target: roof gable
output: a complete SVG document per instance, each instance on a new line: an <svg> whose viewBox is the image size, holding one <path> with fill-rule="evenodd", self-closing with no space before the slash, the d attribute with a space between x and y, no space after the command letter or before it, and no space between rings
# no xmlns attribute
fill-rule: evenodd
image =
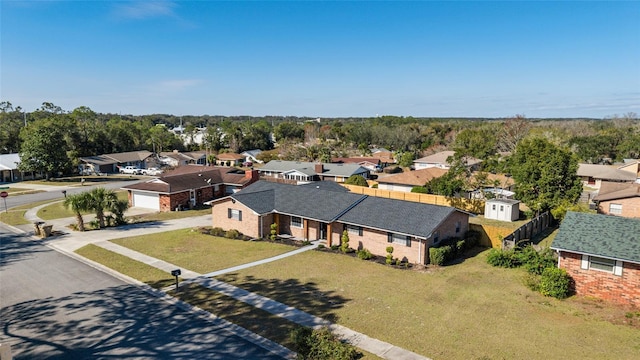
<svg viewBox="0 0 640 360"><path fill-rule="evenodd" d="M419 170L409 171L398 174L382 177L377 178L378 183L383 183L404 185L417 186L423 186L432 179L440 177L446 174L449 170L438 168L433 167L431 168L423 169Z"/></svg>
<svg viewBox="0 0 640 360"><path fill-rule="evenodd" d="M607 215L572 212L568 212L560 226L559 232L551 244L552 249L590 255L631 262L640 263L640 220Z"/></svg>
<svg viewBox="0 0 640 360"><path fill-rule="evenodd" d="M634 197L640 197L640 184L636 183L605 182L602 182L598 195L592 200L597 201L604 201L620 199Z"/></svg>

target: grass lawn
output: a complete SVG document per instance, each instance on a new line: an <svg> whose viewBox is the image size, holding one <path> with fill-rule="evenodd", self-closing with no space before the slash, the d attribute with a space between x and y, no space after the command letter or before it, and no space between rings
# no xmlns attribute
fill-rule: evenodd
<svg viewBox="0 0 640 360"><path fill-rule="evenodd" d="M342 255L312 251L217 278L324 318L333 319L338 323L354 330L435 359L635 359L640 352L640 327L622 324L627 310L580 298L573 298L562 301L546 297L531 291L522 284L523 270L494 268L486 264L486 251L467 259L462 264L432 269L426 272L399 270Z"/></svg>
<svg viewBox="0 0 640 360"><path fill-rule="evenodd" d="M27 210L37 206L52 202L52 200L46 200L48 201L43 201L24 205L12 208L7 212L4 211L0 212L0 221L10 225L20 225L29 224L30 222L25 219L24 215Z"/></svg>
<svg viewBox="0 0 640 360"><path fill-rule="evenodd" d="M171 274L151 266L131 259L127 257L111 251L102 248L92 244L89 244L75 251L78 254L108 267L121 273L143 282L155 288L162 288L171 285L175 283L175 279Z"/></svg>
<svg viewBox="0 0 640 360"><path fill-rule="evenodd" d="M203 234L190 229L178 230L155 234L112 240L115 243L148 255L180 266L199 273L206 273L231 267L275 256L296 249L290 246L257 241L232 240Z"/></svg>

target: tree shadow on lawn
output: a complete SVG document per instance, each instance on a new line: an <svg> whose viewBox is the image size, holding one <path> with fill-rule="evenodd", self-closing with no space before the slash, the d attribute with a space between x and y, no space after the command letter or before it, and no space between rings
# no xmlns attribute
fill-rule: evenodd
<svg viewBox="0 0 640 360"><path fill-rule="evenodd" d="M215 277L216 280L228 283L248 291L264 296L281 303L324 319L331 322L337 322L338 316L334 311L343 307L347 302L351 300L340 295L333 291L321 290L316 283L312 282L303 283L296 279L262 279L251 276L247 276L240 278L236 272Z"/></svg>
<svg viewBox="0 0 640 360"><path fill-rule="evenodd" d="M11 343L15 359L97 359L147 358L160 359L194 359L209 358L240 359L245 358L276 359L280 358L226 330L226 323L219 320L206 320L181 309L175 305L156 298L133 286L121 285L93 291L83 291L56 298L52 297L24 302L4 307L0 311L1 330L0 339L4 343Z"/></svg>

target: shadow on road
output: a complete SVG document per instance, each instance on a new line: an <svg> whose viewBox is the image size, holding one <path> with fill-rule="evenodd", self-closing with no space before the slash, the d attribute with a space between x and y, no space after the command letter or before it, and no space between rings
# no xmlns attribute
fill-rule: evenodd
<svg viewBox="0 0 640 360"><path fill-rule="evenodd" d="M130 285L122 285L92 292L78 292L65 297L40 299L20 303L0 309L0 320L2 331L0 341L11 343L15 359L105 359L140 358L163 359L246 359L250 358L275 359L280 358L236 336L225 330L223 323L206 321L179 309L174 305L152 298L146 293Z"/></svg>
<svg viewBox="0 0 640 360"><path fill-rule="evenodd" d="M29 235L25 234L2 233L0 240L0 269L14 262L24 260L34 256L34 253L44 251L50 251L43 247L41 243L37 240L32 239Z"/></svg>

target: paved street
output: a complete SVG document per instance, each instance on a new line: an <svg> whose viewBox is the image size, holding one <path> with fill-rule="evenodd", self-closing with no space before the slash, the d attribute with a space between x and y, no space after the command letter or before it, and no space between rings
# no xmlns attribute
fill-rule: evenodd
<svg viewBox="0 0 640 360"><path fill-rule="evenodd" d="M228 331L224 322L205 318L179 308L140 289L48 248L30 237L11 233L0 225L0 302L2 306L0 313L0 343L11 343L15 359L53 358L60 359L98 359L129 357L139 359L245 359L249 358L276 359L281 357L246 339Z"/></svg>

